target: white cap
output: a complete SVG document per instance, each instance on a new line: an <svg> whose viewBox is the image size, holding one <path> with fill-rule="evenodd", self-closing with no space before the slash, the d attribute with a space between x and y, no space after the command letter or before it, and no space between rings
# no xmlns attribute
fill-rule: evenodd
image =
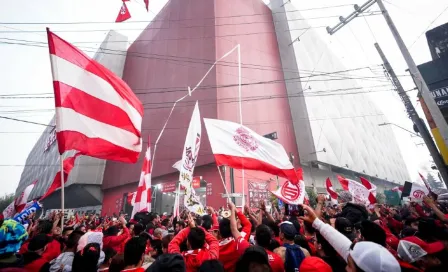
<svg viewBox="0 0 448 272"><path fill-rule="evenodd" d="M401 272L400 266L398 262L395 258L387 249L380 245L372 242L366 242L364 241L356 243L352 251L350 251L350 255L356 264L361 269L366 272Z"/></svg>

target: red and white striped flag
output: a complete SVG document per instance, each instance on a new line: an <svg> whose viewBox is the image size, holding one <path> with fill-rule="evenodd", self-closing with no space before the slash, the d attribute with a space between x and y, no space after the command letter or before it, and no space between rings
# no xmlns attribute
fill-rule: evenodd
<svg viewBox="0 0 448 272"><path fill-rule="evenodd" d="M372 183L369 182L366 178L362 177L360 177L361 183L368 189L370 193L369 196L369 200L370 204L373 204L377 202L376 199L376 192L377 186Z"/></svg>
<svg viewBox="0 0 448 272"><path fill-rule="evenodd" d="M307 198L307 194L305 188L305 184L303 178L303 170L300 168L296 171L298 180L300 181L296 184L291 183L293 182L287 181L279 188L275 191L270 192L276 196L284 202L288 204L294 205L303 204ZM309 199L306 200L309 202Z"/></svg>
<svg viewBox="0 0 448 272"><path fill-rule="evenodd" d="M53 84L55 96L56 118L56 129L59 152L61 154L68 150L76 150L86 155L98 158L132 163L136 162L142 149L141 138L141 125L143 114L142 104L125 82L109 70L69 43L65 41L47 29L48 40L53 76Z"/></svg>
<svg viewBox="0 0 448 272"><path fill-rule="evenodd" d="M148 136L148 147L144 157L141 175L138 187L135 196L135 200L133 204L133 208L131 218L133 218L136 213L145 211L150 212L151 210L151 154L150 143L150 139Z"/></svg>
<svg viewBox="0 0 448 272"><path fill-rule="evenodd" d="M354 202L358 204L370 205L369 204L369 198L370 192L365 186L360 183L356 181L344 178L340 176L337 176L338 179L343 189L350 192L352 194Z"/></svg>
<svg viewBox="0 0 448 272"><path fill-rule="evenodd" d="M332 184L330 178L327 178L326 181L326 188L328 195L329 193L331 204L334 205L338 203L337 197L338 199L338 193L333 189Z"/></svg>
<svg viewBox="0 0 448 272"><path fill-rule="evenodd" d="M258 170L285 178L294 184L298 184L299 180L295 170L289 159L289 157L282 145L272 140L266 138L256 133L247 127L233 122L213 119L208 119L204 118L204 121L213 153L218 166L225 165L237 169Z"/></svg>
<svg viewBox="0 0 448 272"><path fill-rule="evenodd" d="M19 197L16 198L14 202L14 206L15 210L16 213L20 213L24 208L26 205L28 201L28 198L32 191L34 187L37 182L37 180L35 180L32 184L28 185L22 192Z"/></svg>

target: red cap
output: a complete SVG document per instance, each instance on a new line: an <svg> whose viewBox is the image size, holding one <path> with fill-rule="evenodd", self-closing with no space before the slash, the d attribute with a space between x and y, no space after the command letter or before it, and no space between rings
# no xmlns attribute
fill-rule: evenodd
<svg viewBox="0 0 448 272"><path fill-rule="evenodd" d="M302 262L299 269L300 272L331 272L333 271L330 265L329 265L320 258L316 257L306 257Z"/></svg>
<svg viewBox="0 0 448 272"><path fill-rule="evenodd" d="M424 241L415 236L410 236L402 239L403 240L416 244L422 248L423 250L427 252L427 254L433 254L441 251L445 248L443 243L440 241L435 242L431 243L427 243Z"/></svg>

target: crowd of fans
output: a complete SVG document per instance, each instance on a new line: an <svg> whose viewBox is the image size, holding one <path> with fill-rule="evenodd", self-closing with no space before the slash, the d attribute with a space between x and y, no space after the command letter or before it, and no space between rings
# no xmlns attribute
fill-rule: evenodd
<svg viewBox="0 0 448 272"><path fill-rule="evenodd" d="M315 208L305 205L293 210L287 207L279 209L273 205L269 212L264 203L260 203L259 209L238 210L230 201L225 210L216 211L208 206L206 215L200 217L185 211L176 217L165 214L161 216L154 213L137 213L129 222L122 216L113 217L90 215L75 216L66 222L64 228L60 228L61 213L54 213L43 219L29 218L24 225L10 219L0 219L0 271L50 271L54 272L127 271L165 271L195 271L280 272L345 271L349 272L448 271L448 209L444 204L425 196L424 203L412 203L398 208L385 205L375 205L369 208L354 203L350 192L340 192L339 205L327 206L324 195L318 195Z"/></svg>

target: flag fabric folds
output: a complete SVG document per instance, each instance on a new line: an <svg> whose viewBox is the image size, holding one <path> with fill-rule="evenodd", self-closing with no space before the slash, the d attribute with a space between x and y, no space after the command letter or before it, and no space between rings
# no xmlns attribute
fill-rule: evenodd
<svg viewBox="0 0 448 272"><path fill-rule="evenodd" d="M419 174L420 178L421 178L429 192L431 192L431 189L428 182L424 176L420 173Z"/></svg>
<svg viewBox="0 0 448 272"><path fill-rule="evenodd" d="M74 166L76 158L81 155L83 155L83 154L79 152L74 155L74 156L66 158L63 162L64 178L64 185L67 181L69 175ZM58 172L57 172L54 178L53 182L47 190L45 194L40 198L40 202L41 201L50 195L55 191L60 188L62 183L61 176L61 171L60 171Z"/></svg>
<svg viewBox="0 0 448 272"><path fill-rule="evenodd" d="M197 196L193 186L193 178L194 168L196 164L199 152L202 132L201 125L200 113L198 105L198 102L196 102L190 122L187 132L186 138L184 146L180 170L180 175L179 177L180 185L184 187L185 189L184 205L188 210L197 214L202 215L205 213L203 206L200 201L199 197Z"/></svg>
<svg viewBox="0 0 448 272"><path fill-rule="evenodd" d="M145 212L143 211L151 212L151 156L150 139L148 136L148 147L144 157L142 169L139 184L137 190L135 194L135 199L133 204L133 208L131 216L132 219L137 212Z"/></svg>
<svg viewBox="0 0 448 272"><path fill-rule="evenodd" d="M226 165L235 169L258 170L285 178L293 184L297 185L299 181L294 168L290 161L288 156L282 145L274 141L259 135L250 129L242 125L228 121L204 118L204 120L211 146L217 165Z"/></svg>
<svg viewBox="0 0 448 272"><path fill-rule="evenodd" d="M121 7L119 12L118 14L115 22L122 22L127 20L131 18L131 15L125 3L127 1L123 1L122 7Z"/></svg>
<svg viewBox="0 0 448 272"><path fill-rule="evenodd" d="M22 192L19 197L15 199L14 204L15 211L16 213L20 213L25 207L25 206L27 203L28 198L32 191L34 187L37 182L37 180L35 180L35 181L26 187Z"/></svg>
<svg viewBox="0 0 448 272"><path fill-rule="evenodd" d="M372 183L369 182L366 178L360 177L361 182L369 191L370 192L369 196L368 200L369 199L370 204L373 204L377 202L376 199L376 192L377 186Z"/></svg>
<svg viewBox="0 0 448 272"><path fill-rule="evenodd" d="M14 216L16 212L15 213L15 208L14 206L15 202L13 201L3 210L3 214L2 212L4 218L6 219L14 217Z"/></svg>
<svg viewBox="0 0 448 272"><path fill-rule="evenodd" d="M330 178L327 178L326 181L326 188L327 192L330 197L331 204L334 205L338 203L337 197L338 199L338 194L333 188Z"/></svg>
<svg viewBox="0 0 448 272"><path fill-rule="evenodd" d="M145 6L147 11L149 12L149 0L144 0Z"/></svg>
<svg viewBox="0 0 448 272"><path fill-rule="evenodd" d="M285 203L293 205L303 204L307 195L305 188L305 184L303 178L303 171L301 168L297 170L297 177L299 181L297 184L287 181L281 187L276 190L270 192L280 199Z"/></svg>
<svg viewBox="0 0 448 272"><path fill-rule="evenodd" d="M55 96L56 118L56 131L59 153L63 154L66 150L77 150L86 155L102 159L112 160L130 163L135 163L142 149L141 138L141 125L143 114L143 106L130 88L122 79L69 43L65 41L47 29L49 49L53 76L53 84Z"/></svg>
<svg viewBox="0 0 448 272"><path fill-rule="evenodd" d="M337 176L338 179L343 189L350 192L352 194L354 202L359 204L368 205L369 205L369 198L370 192L365 186L360 183L356 181L344 178L340 176Z"/></svg>

